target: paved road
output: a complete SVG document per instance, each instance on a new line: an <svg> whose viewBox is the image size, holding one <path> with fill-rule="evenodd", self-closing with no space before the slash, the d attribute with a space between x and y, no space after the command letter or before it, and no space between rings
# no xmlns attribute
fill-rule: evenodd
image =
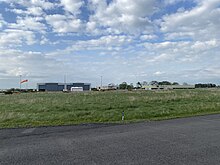
<svg viewBox="0 0 220 165"><path fill-rule="evenodd" d="M85 125L75 126L53 127L48 127L24 129L4 129L0 130L0 165L9 164L7 165L18 164L26 165L35 164L59 164L85 164L92 165L101 164L105 165L112 164L118 164L123 165L132 164L175 165L187 164L188 165L199 165L206 164L211 165L220 164L220 115L205 116L154 122L147 122L123 125Z"/></svg>

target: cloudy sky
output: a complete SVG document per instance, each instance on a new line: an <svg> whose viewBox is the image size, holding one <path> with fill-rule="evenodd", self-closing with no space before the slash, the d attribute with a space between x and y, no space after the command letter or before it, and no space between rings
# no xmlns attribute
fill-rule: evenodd
<svg viewBox="0 0 220 165"><path fill-rule="evenodd" d="M176 81L180 83L186 82L191 84L200 82L204 83L209 82L220 84L220 11L220 0L0 0L0 88L19 87L19 74L24 79L29 79L29 87L35 87L37 82L63 82L64 75L67 75L67 82L90 82L93 86L100 85L100 77L102 74L104 84L125 82L134 83L140 81L163 80Z"/></svg>

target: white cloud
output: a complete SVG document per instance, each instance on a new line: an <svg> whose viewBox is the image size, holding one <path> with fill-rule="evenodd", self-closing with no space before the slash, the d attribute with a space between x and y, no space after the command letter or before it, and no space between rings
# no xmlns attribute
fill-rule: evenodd
<svg viewBox="0 0 220 165"><path fill-rule="evenodd" d="M175 56L174 54L169 54L163 53L159 55L154 57L153 58L148 60L150 62L156 63L157 62L164 62L168 60L173 60Z"/></svg>
<svg viewBox="0 0 220 165"><path fill-rule="evenodd" d="M82 25L81 20L70 16L69 17L64 15L56 14L54 15L47 15L46 18L47 23L51 25L53 29L54 32L61 33L76 32L80 32Z"/></svg>
<svg viewBox="0 0 220 165"><path fill-rule="evenodd" d="M40 45L48 44L49 42L48 38L47 38L44 36L42 36L40 41Z"/></svg>
<svg viewBox="0 0 220 165"><path fill-rule="evenodd" d="M0 33L0 47L15 47L20 46L24 43L28 44L26 45L31 45L35 43L36 43L36 41L34 33L32 31L28 31L13 29L8 29L1 32Z"/></svg>
<svg viewBox="0 0 220 165"><path fill-rule="evenodd" d="M80 9L84 4L84 1L80 0L61 0L60 2L63 6L65 10L66 11L71 13L75 15L80 13L81 12Z"/></svg>
<svg viewBox="0 0 220 165"><path fill-rule="evenodd" d="M41 7L43 9L48 10L53 8L57 5L56 3L52 3L47 0L0 0L0 2L2 2L9 3L12 7L14 3L15 4L18 4L22 6L29 7Z"/></svg>
<svg viewBox="0 0 220 165"><path fill-rule="evenodd" d="M166 33L165 36L166 39L170 40L174 40L179 39L177 40L186 39L190 39L195 37L195 33L193 32L169 32L171 33Z"/></svg>
<svg viewBox="0 0 220 165"><path fill-rule="evenodd" d="M103 50L108 52L107 54L109 54L109 52L107 51L120 51L124 45L127 45L132 42L132 38L128 36L121 35L117 36L109 35L107 36L103 36L98 39L93 39L84 41L80 41L74 42L74 44L72 46L68 47L64 50L64 55L66 51L67 52L71 52L85 50Z"/></svg>
<svg viewBox="0 0 220 165"><path fill-rule="evenodd" d="M192 9L188 11L188 10L181 11L174 14L169 15L165 15L162 19L164 20L161 23L161 28L162 32L166 32L175 33L173 34L177 37L185 35L183 34L190 35L193 39L198 40L206 40L212 38L218 38L220 37L220 33L218 29L220 28L220 20L218 19L220 15L220 9L218 8L220 4L220 0L212 0L208 1L202 0L201 1L197 1L198 5Z"/></svg>
<svg viewBox="0 0 220 165"><path fill-rule="evenodd" d="M137 34L149 32L153 30L152 24L148 17L149 16L151 16L156 9L155 1L151 0L145 1L147 0L115 0L113 1L109 4L106 3L106 1L102 1L98 0L94 1L90 0L90 9L95 13L94 15L90 15L90 22L94 22L101 28L105 28L106 32L118 34L123 33Z"/></svg>
<svg viewBox="0 0 220 165"><path fill-rule="evenodd" d="M116 36L110 35L107 36L103 36L97 39L84 40L74 41L76 42L71 42L72 44L64 49L60 50L61 49L56 49L58 50L54 51L46 54L49 56L58 57L68 55L74 55L78 54L78 52L83 51L87 51L90 53L89 54L93 52L97 52L96 54L104 57L109 56L114 56L115 59L121 52L122 52L126 54L127 50L125 52L125 48L122 47L127 47L128 45L132 43L132 37L123 35Z"/></svg>
<svg viewBox="0 0 220 165"><path fill-rule="evenodd" d="M21 9L17 9L15 8L11 9L7 9L7 10L15 13L21 15L27 15L40 16L44 14L44 12L42 8L40 7L28 7L27 10Z"/></svg>
<svg viewBox="0 0 220 165"><path fill-rule="evenodd" d="M188 0L164 0L164 4L169 5L173 5L180 2L184 2Z"/></svg>
<svg viewBox="0 0 220 165"><path fill-rule="evenodd" d="M144 40L142 41L147 40L151 40L159 38L155 35L141 35L140 38L140 40Z"/></svg>
<svg viewBox="0 0 220 165"><path fill-rule="evenodd" d="M191 46L191 48L196 50L203 51L211 49L219 46L220 45L218 41L216 40L211 40L203 42L197 41Z"/></svg>
<svg viewBox="0 0 220 165"><path fill-rule="evenodd" d="M196 67L191 69L187 69L182 71L182 77L189 78L187 79L193 78L196 83L213 83L212 81L217 79L218 81L219 77L220 71L220 67L218 66L209 66L203 67L199 66L201 67ZM219 81L215 82L215 83L219 83Z"/></svg>
<svg viewBox="0 0 220 165"><path fill-rule="evenodd" d="M42 23L40 22L44 19L41 17L27 17L21 18L23 17L18 17L16 23L12 23L8 25L9 28L26 30L30 30L39 32L44 33L47 27L46 27L44 23Z"/></svg>
<svg viewBox="0 0 220 165"><path fill-rule="evenodd" d="M164 72L158 71L154 73L154 75L159 76L163 74L164 74Z"/></svg>
<svg viewBox="0 0 220 165"><path fill-rule="evenodd" d="M61 75L64 70L65 70L66 66L60 61L53 58L49 58L44 54L40 52L23 51L14 49L0 49L0 57L1 61L0 70L2 73L2 78L9 79L13 79L20 75L24 77L33 77L29 79L32 86L33 87L35 87L36 83L43 80L42 79L42 78L49 77L51 81L51 78L55 78L57 77L57 73ZM14 88L18 82L14 81L13 82Z"/></svg>
<svg viewBox="0 0 220 165"><path fill-rule="evenodd" d="M97 36L95 35L100 35L101 33L101 29L99 29L98 24L96 22L92 21L88 22L86 24L86 32L90 35Z"/></svg>
<svg viewBox="0 0 220 165"><path fill-rule="evenodd" d="M40 16L44 14L44 12L41 7L29 7L27 13L31 15L33 15Z"/></svg>
<svg viewBox="0 0 220 165"><path fill-rule="evenodd" d="M5 22L3 17L0 13L0 30L5 24L6 26L7 22Z"/></svg>
<svg viewBox="0 0 220 165"><path fill-rule="evenodd" d="M30 2L31 4L31 5L39 7L42 7L44 9L51 9L55 7L55 4L50 2L46 0L30 0L29 4Z"/></svg>
<svg viewBox="0 0 220 165"><path fill-rule="evenodd" d="M146 62L150 63L155 62L159 63L167 61L170 62L174 62L191 63L197 63L202 62L202 59L207 58L212 54L216 54L217 49L219 49L220 43L218 40L210 40L208 41L185 41L173 42L167 41L159 43L151 43L145 42L147 43L142 44L145 48L146 53L147 52L151 52L152 55L146 55Z"/></svg>

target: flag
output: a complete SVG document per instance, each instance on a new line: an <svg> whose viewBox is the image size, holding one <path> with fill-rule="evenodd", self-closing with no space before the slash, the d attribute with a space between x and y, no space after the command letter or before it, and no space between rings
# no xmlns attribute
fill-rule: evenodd
<svg viewBox="0 0 220 165"><path fill-rule="evenodd" d="M26 80L23 80L19 83L23 84L22 83L28 82L27 78Z"/></svg>

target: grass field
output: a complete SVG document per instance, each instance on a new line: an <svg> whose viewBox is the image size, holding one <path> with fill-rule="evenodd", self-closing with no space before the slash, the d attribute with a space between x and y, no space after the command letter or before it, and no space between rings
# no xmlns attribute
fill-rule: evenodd
<svg viewBox="0 0 220 165"><path fill-rule="evenodd" d="M21 127L43 126L76 124L83 123L111 122L121 122L121 115L123 110L125 114L125 122L129 122L147 120L157 120L206 114L220 113L220 89L206 90L200 90L196 89L194 90L181 90L159 91L131 91L97 92L75 93L28 93L8 95L0 95L0 128Z"/></svg>

